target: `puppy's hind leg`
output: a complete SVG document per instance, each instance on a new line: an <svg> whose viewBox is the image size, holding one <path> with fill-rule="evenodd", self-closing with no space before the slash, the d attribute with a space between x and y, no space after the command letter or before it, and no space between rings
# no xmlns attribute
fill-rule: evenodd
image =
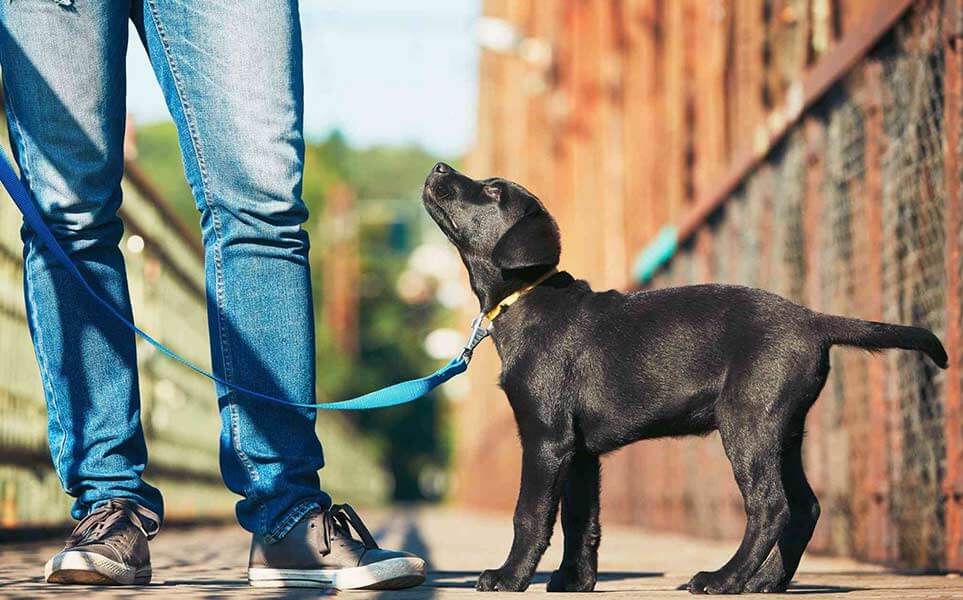
<svg viewBox="0 0 963 600"><path fill-rule="evenodd" d="M813 357L813 369L800 371L794 379L798 382L786 396L785 406L790 409L785 444L781 454L781 479L790 507L790 519L771 555L745 585L743 592L781 592L787 589L812 536L820 513L819 503L806 477L803 466L802 447L806 414L818 397L824 386L830 369L828 352L823 351L819 357Z"/></svg>
<svg viewBox="0 0 963 600"><path fill-rule="evenodd" d="M720 435L747 509L747 522L743 540L733 557L718 571L697 573L689 582L688 589L693 594L740 593L751 576L757 571L774 547L790 518L790 508L781 480L780 457L786 425L784 418L773 406L773 399L764 400L758 396L767 393L778 395L766 385L753 385L746 380L734 390L725 390L717 405Z"/></svg>
<svg viewBox="0 0 963 600"><path fill-rule="evenodd" d="M788 440L782 461L782 475L784 487L790 503L790 519L778 542L776 547L764 564L750 579L743 591L748 592L782 592L786 590L798 566L800 560L813 534L820 511L819 503L805 476L801 454L802 432L801 426L799 432Z"/></svg>
<svg viewBox="0 0 963 600"><path fill-rule="evenodd" d="M561 502L561 518L564 535L564 554L560 567L553 573L546 589L550 592L580 592L593 590L597 579L597 562L601 531L599 520L600 470L599 458L584 450L577 450L573 457L568 476L563 487Z"/></svg>

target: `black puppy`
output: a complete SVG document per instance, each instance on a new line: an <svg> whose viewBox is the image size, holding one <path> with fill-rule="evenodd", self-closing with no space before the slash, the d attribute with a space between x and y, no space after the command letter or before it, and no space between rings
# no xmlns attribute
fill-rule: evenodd
<svg viewBox="0 0 963 600"><path fill-rule="evenodd" d="M523 450L521 487L514 518L514 542L503 566L480 574L477 590L525 590L549 541L561 501L565 556L548 585L549 591L588 591L596 584L599 541L599 456L639 439L719 432L747 508L747 526L739 549L719 571L697 573L687 585L691 593L731 593L785 590L811 537L820 507L803 471L801 448L805 415L825 384L829 368L829 348L836 343L868 349L901 348L925 352L941 367L947 367L947 356L939 340L925 329L820 314L758 289L727 285L701 285L635 293L593 292L587 283L561 271L546 278L495 317L493 337L502 365L500 382L514 411ZM460 253L483 312L500 305L507 297L553 271L561 255L558 227L539 200L519 185L502 179L474 180L439 162L427 178L422 198L429 213Z"/></svg>

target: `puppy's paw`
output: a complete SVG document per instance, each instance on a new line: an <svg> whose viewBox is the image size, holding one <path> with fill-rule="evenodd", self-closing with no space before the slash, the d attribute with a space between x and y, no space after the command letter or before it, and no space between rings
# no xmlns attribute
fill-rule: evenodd
<svg viewBox="0 0 963 600"><path fill-rule="evenodd" d="M554 571L546 588L548 592L588 592L593 591L596 583L596 576L593 574L579 574L576 569L564 566Z"/></svg>
<svg viewBox="0 0 963 600"><path fill-rule="evenodd" d="M737 594L742 592L742 584L721 571L713 572L699 572L691 579L687 586L688 591L692 594Z"/></svg>
<svg viewBox="0 0 963 600"><path fill-rule="evenodd" d="M780 581L769 582L767 581L749 581L743 588L743 593L782 593L786 592L788 588L788 584Z"/></svg>
<svg viewBox="0 0 963 600"><path fill-rule="evenodd" d="M749 580L743 587L743 592L748 593L781 593L787 590L790 578L786 577L781 560L767 560L763 565Z"/></svg>
<svg viewBox="0 0 963 600"><path fill-rule="evenodd" d="M488 591L497 591L499 575L498 570L489 569L482 572L479 577L476 584L476 590L485 592Z"/></svg>
<svg viewBox="0 0 963 600"><path fill-rule="evenodd" d="M750 579L743 588L743 593L784 593L788 588L788 582L781 577L773 578L762 577L758 574Z"/></svg>
<svg viewBox="0 0 963 600"><path fill-rule="evenodd" d="M490 569L482 572L479 577L476 586L476 590L481 591L492 591L517 592L526 591L529 581L516 578L507 577L500 569Z"/></svg>

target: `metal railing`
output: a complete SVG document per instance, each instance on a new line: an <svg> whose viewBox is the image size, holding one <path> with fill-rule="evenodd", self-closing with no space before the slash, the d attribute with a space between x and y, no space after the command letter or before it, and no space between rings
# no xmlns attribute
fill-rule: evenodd
<svg viewBox="0 0 963 600"><path fill-rule="evenodd" d="M14 204L4 194L0 206L0 528L44 527L58 525L66 521L70 502L51 469L46 437L46 411L39 376L25 318L22 288L22 246L18 232L22 220ZM126 233L121 245L125 257L134 312L138 325L197 364L209 369L210 359L206 312L202 247L135 161L127 161L122 212ZM170 519L221 518L233 514L234 498L220 482L217 451L219 420L212 382L157 353L150 345L137 341L143 421L151 458L145 477L163 490ZM325 415L317 424L328 464L322 472L322 482L332 495L375 504L390 496L390 477L366 445L358 444L351 425L336 415Z"/></svg>

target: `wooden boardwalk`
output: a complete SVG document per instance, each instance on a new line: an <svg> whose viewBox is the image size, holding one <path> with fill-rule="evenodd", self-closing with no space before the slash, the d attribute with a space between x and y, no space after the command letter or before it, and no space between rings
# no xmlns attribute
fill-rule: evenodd
<svg viewBox="0 0 963 600"><path fill-rule="evenodd" d="M162 532L152 544L154 580L148 587L107 588L48 586L41 581L42 563L60 547L54 542L0 545L0 598L70 597L93 596L98 598L181 597L224 598L318 598L319 591L256 590L247 586L244 577L249 537L237 527L220 526L185 529L170 528ZM436 599L479 597L473 586L479 570L500 564L511 541L511 517L459 512L445 509L401 510L380 513L365 511L371 529L386 547L402 547L427 557L432 571L427 584L406 592L351 592L349 598ZM735 549L735 542L712 542L613 526L605 528L600 559L602 573L596 590L607 593L597 598L689 598L688 592L678 590L695 571L719 567ZM953 575L912 575L892 573L879 567L842 559L807 556L787 597L825 598L834 595L847 599L882 598L963 598L963 579ZM556 566L562 552L557 535L528 594L543 594L549 572Z"/></svg>

